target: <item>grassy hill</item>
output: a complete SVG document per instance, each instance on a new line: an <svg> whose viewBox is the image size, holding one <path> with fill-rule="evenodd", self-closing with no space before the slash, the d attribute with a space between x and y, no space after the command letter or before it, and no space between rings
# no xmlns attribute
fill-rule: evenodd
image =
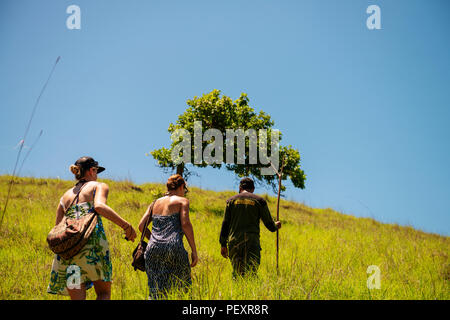
<svg viewBox="0 0 450 320"><path fill-rule="evenodd" d="M262 259L258 278L233 282L231 278L231 266L228 260L222 258L218 241L225 200L235 193L230 191L216 192L190 187L191 219L193 226L200 260L198 265L192 269L193 285L191 295L174 292L170 295L171 299L441 299L449 299L450 266L448 257L450 246L450 238L424 232L408 227L381 223L369 218L358 218L328 209L311 208L295 202L281 200L280 215L283 225L280 231L280 275L276 275L275 260L275 234L268 231L261 224ZM47 247L46 236L54 224L56 208L62 194L73 185L72 181L53 179L17 178L0 233L0 299L69 299L64 297L47 294L46 289L49 280L53 254ZM108 220L103 219L110 246L113 266L112 299L146 299L148 295L147 280L145 273L133 270L131 266L131 253L137 244L122 239L122 230ZM165 187L160 184L135 185L131 182L102 180L110 185L108 204L136 227L149 203L163 193ZM367 268L371 265L377 265L381 272L381 288L369 290L367 286ZM3 210L10 176L0 176L0 203ZM274 216L277 199L264 195ZM92 288L88 293L88 300L96 297Z"/></svg>

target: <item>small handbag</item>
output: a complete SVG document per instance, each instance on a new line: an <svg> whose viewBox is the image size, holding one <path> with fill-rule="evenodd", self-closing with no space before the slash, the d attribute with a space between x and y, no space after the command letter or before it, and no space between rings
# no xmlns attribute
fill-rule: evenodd
<svg viewBox="0 0 450 320"><path fill-rule="evenodd" d="M86 214L77 219L66 216L67 211L71 208L76 199L77 205L81 191L85 184L83 184L70 205L65 212L63 219L59 224L52 228L47 237L47 242L51 250L56 254L67 260L74 256L85 246L97 224L97 213L94 209Z"/></svg>
<svg viewBox="0 0 450 320"><path fill-rule="evenodd" d="M134 271L138 270L137 269L141 271L145 271L145 259L144 254L147 246L147 242L145 242L145 233L149 224L152 219L152 213L154 204L156 201L155 199L150 206L150 211L149 216L144 225L143 232L142 232L140 241L136 248L134 250L132 254L132 256L133 260L131 265L134 267Z"/></svg>

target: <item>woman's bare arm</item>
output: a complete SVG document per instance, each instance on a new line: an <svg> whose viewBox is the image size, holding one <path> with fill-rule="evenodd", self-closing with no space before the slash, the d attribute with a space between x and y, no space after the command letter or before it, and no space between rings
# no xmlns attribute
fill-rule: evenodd
<svg viewBox="0 0 450 320"><path fill-rule="evenodd" d="M56 219L55 226L59 224L62 220L64 216L65 212L63 207L62 207L61 203L60 203L57 208L56 215Z"/></svg>
<svg viewBox="0 0 450 320"><path fill-rule="evenodd" d="M181 219L181 223L182 229L185 235L190 246L192 251L191 255L192 259L191 267L193 267L197 264L198 260L197 250L195 244L193 228L189 218L189 200L185 198L183 198L181 205L180 215Z"/></svg>
<svg viewBox="0 0 450 320"><path fill-rule="evenodd" d="M94 202L94 207L96 211L101 215L114 223L126 231L126 236L128 240L134 241L136 234L134 230L131 225L118 214L110 207L106 203L109 191L108 185L104 183L99 183L97 187Z"/></svg>
<svg viewBox="0 0 450 320"><path fill-rule="evenodd" d="M148 218L150 213L150 209L151 205L149 205L149 206L141 219L139 223L138 230L139 228L140 232L144 232L143 228L144 230L145 223ZM150 239L151 231L147 228L145 231L145 237L148 239Z"/></svg>

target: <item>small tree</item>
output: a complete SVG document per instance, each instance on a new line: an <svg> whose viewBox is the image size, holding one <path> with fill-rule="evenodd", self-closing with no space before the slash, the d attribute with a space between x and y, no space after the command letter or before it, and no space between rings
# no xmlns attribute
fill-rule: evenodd
<svg viewBox="0 0 450 320"><path fill-rule="evenodd" d="M202 167L211 166L215 168L221 168L224 164L226 169L235 172L239 177L250 176L257 182L268 184L275 190L277 186L278 177L275 171L269 175L261 173L261 165L251 161L251 156L249 149L252 142L256 143L258 155L264 152L272 154L273 150L272 145L272 136L274 123L269 115L262 111L256 113L253 108L249 106L249 100L246 94L242 93L238 99L234 101L225 95L220 96L220 91L215 89L211 92L200 97L195 97L187 101L188 107L184 113L179 116L175 124L171 123L168 129L173 138L176 131L180 129L186 130L190 135L194 135L196 121L201 121L202 136L209 129L216 129L226 135L227 130L240 130L247 133L249 129L257 130L266 129L268 140L266 144L261 145L261 137L257 144L251 137L245 140L245 150L237 144L234 148L234 159L243 154L245 163L216 162L212 163L194 161L195 145L191 144L189 152L192 156L189 161L193 166ZM298 151L290 146L279 146L279 156L284 165L282 180L286 180L288 176L295 187L303 189L306 177L300 166L300 155ZM169 149L164 147L150 152L161 168L177 172L187 178L190 174L184 163L178 163L171 158L174 150L180 139L174 139ZM201 142L201 150L205 150L209 143L218 137ZM214 148L214 157L218 151ZM225 148L222 149L225 157ZM269 163L264 167L270 167ZM281 141L281 131L279 135Z"/></svg>

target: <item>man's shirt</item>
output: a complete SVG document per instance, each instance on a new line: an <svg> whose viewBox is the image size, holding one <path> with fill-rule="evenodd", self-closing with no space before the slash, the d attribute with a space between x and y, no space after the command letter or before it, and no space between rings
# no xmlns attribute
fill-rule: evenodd
<svg viewBox="0 0 450 320"><path fill-rule="evenodd" d="M240 241L244 239L254 239L259 242L260 226L260 219L262 220L267 229L273 232L277 230L277 228L268 208L266 201L261 197L249 192L242 192L228 199L226 205L225 213L219 240L222 247L226 247L229 241Z"/></svg>

